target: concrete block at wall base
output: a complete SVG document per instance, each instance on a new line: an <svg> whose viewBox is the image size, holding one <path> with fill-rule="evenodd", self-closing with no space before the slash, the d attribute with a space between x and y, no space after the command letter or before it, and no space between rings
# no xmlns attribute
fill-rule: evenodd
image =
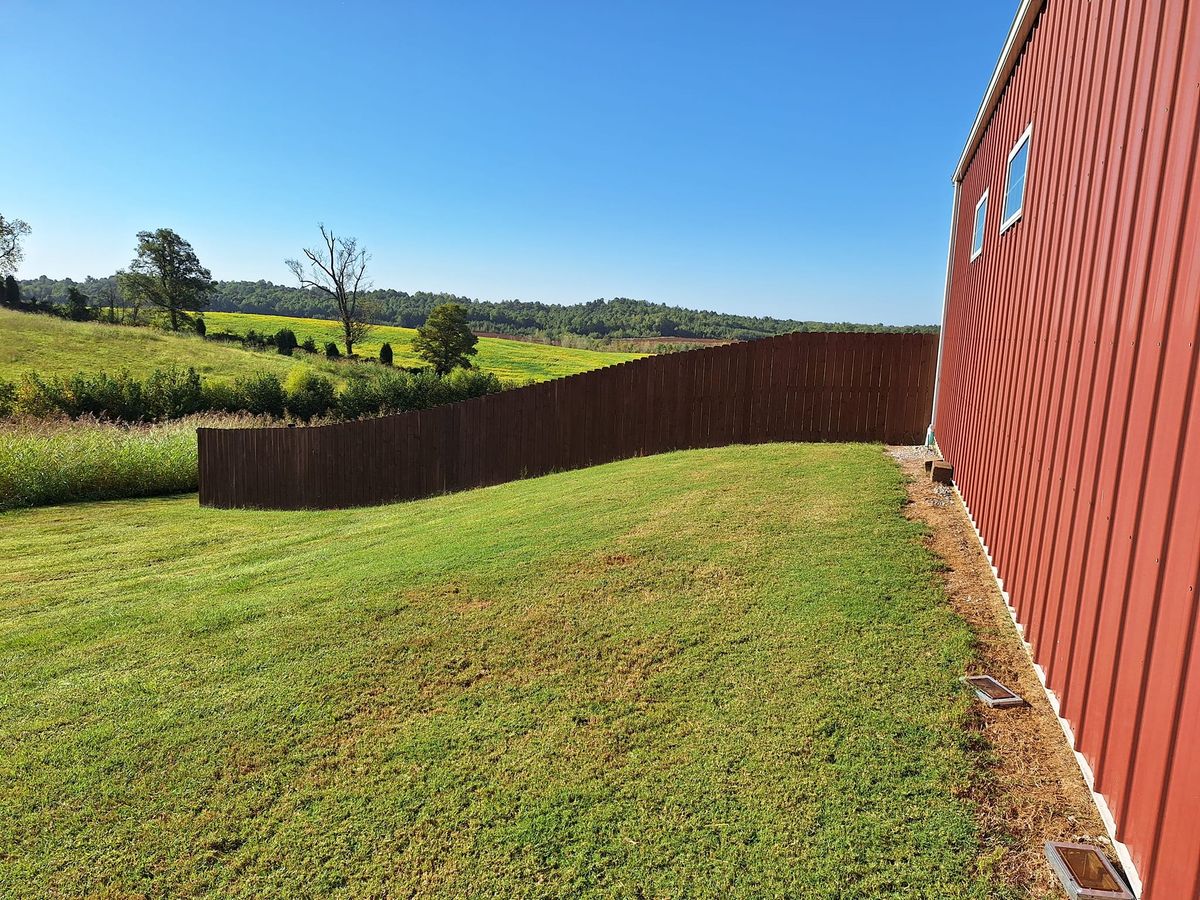
<svg viewBox="0 0 1200 900"><path fill-rule="evenodd" d="M932 482L950 485L953 483L953 466L943 461L932 461L929 471Z"/></svg>

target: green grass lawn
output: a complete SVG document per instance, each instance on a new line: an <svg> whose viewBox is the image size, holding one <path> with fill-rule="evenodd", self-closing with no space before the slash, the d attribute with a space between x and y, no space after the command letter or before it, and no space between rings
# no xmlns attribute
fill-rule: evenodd
<svg viewBox="0 0 1200 900"><path fill-rule="evenodd" d="M500 378L521 381L530 379L542 380L574 374L607 365L638 358L640 354L572 349L543 344L493 338L479 338L474 364L485 371L494 372ZM291 328L301 343L311 337L322 348L327 341L342 342L340 326L331 320L236 313L208 312L205 316L209 329L244 334L251 329L271 335L283 327ZM376 358L383 342L391 343L394 353L394 364L398 366L420 366L423 362L412 352L411 345L417 330L394 326L380 325L374 327L365 341L356 347L356 354Z"/></svg>
<svg viewBox="0 0 1200 900"><path fill-rule="evenodd" d="M918 526L902 518L903 476L875 445L771 445L667 454L390 507L313 514L198 509L194 496L56 507L0 514L0 873L0 896L375 897L994 897L1003 893L978 861L979 834L963 791L977 770L963 727L966 701L959 683L972 638L946 605Z"/></svg>
<svg viewBox="0 0 1200 900"><path fill-rule="evenodd" d="M253 351L234 344L203 340L192 334L173 334L154 329L68 321L49 316L0 309L0 377L15 380L30 370L49 375L127 369L138 376L172 365L192 368L209 377L232 379L264 370L283 377L296 365L306 364L342 382L357 370L352 363L329 361L322 356L301 353L289 358L272 351ZM475 365L508 380L542 380L580 372L637 357L631 354L578 350L532 343L482 338ZM209 330L243 333L251 329L273 333L284 327L292 327L301 341L310 335L321 344L336 337L336 323L318 320L222 313L207 313ZM375 358L383 340L392 341L397 366L419 365L410 350L412 330L380 326L361 350Z"/></svg>

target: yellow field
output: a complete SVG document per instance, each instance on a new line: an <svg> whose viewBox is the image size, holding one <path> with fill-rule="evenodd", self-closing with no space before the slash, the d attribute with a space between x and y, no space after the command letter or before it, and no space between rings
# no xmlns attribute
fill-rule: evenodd
<svg viewBox="0 0 1200 900"><path fill-rule="evenodd" d="M494 372L499 378L521 381L530 379L543 380L572 374L640 357L640 354L580 350L535 343L493 338L480 338L473 364L485 371ZM328 340L336 342L342 351L340 324L329 320L240 313L207 312L205 317L209 330L244 334L253 329L261 333L272 334L284 327L293 329L299 342L311 337L321 349ZM410 347L417 330L395 326L379 325L373 328L367 339L355 348L357 355L376 358L383 342L391 343L396 366L422 366Z"/></svg>

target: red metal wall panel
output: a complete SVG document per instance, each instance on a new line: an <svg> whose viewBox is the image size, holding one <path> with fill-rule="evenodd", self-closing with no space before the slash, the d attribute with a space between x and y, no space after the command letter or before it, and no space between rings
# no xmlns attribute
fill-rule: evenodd
<svg viewBox="0 0 1200 900"><path fill-rule="evenodd" d="M993 558L1034 655L1114 816L1151 898L1200 897L1200 631L1196 586L1200 571L1200 398L1196 389L1200 319L1200 2L1049 0L961 179L934 433ZM1030 122L1033 126L1023 220L999 234L1008 152ZM986 188L990 194L983 253L969 259L975 205Z"/></svg>

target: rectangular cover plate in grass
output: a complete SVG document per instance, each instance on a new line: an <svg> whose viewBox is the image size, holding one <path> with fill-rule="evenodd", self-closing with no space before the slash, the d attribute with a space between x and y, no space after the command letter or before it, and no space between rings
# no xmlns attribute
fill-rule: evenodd
<svg viewBox="0 0 1200 900"><path fill-rule="evenodd" d="M1025 701L1020 696L991 676L986 675L967 676L963 680L974 689L977 696L980 700L990 707L996 708L1025 705Z"/></svg>
<svg viewBox="0 0 1200 900"><path fill-rule="evenodd" d="M1045 853L1052 867L1070 897L1082 900L1135 900L1114 867L1105 855L1096 847L1082 844L1046 842Z"/></svg>

